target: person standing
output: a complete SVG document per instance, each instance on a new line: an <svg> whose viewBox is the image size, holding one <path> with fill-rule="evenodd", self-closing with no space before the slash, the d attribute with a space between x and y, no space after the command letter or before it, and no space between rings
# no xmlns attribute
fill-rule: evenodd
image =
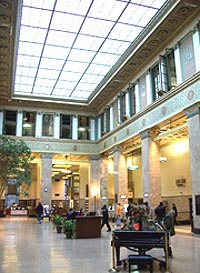
<svg viewBox="0 0 200 273"><path fill-rule="evenodd" d="M106 205L104 205L101 209L101 210L103 217L101 226L101 230L106 223L107 228L108 228L107 232L110 232L111 230L111 228L109 222L109 217L108 210Z"/></svg>
<svg viewBox="0 0 200 273"><path fill-rule="evenodd" d="M121 205L119 202L116 207L116 217L119 216L121 217L122 210Z"/></svg>
<svg viewBox="0 0 200 273"><path fill-rule="evenodd" d="M178 211L176 206L174 202L172 205L172 212L174 223L174 225L178 223L177 222Z"/></svg>
<svg viewBox="0 0 200 273"><path fill-rule="evenodd" d="M160 202L159 204L155 209L155 213L156 219L155 219L158 223L162 223L161 222L164 216L165 212L165 207L163 203L164 202Z"/></svg>
<svg viewBox="0 0 200 273"><path fill-rule="evenodd" d="M38 222L41 224L43 211L43 206L40 201L38 205L36 208L36 214Z"/></svg>

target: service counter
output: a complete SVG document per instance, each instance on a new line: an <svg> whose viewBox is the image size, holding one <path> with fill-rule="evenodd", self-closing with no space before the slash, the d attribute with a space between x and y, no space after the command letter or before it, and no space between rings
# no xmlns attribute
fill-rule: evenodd
<svg viewBox="0 0 200 273"><path fill-rule="evenodd" d="M101 237L101 223L102 217L100 216L77 216L76 219L76 238L97 238Z"/></svg>
<svg viewBox="0 0 200 273"><path fill-rule="evenodd" d="M26 209L11 209L10 211L10 215L13 215L18 216L18 215L20 216L23 215L21 216L28 215L28 210Z"/></svg>

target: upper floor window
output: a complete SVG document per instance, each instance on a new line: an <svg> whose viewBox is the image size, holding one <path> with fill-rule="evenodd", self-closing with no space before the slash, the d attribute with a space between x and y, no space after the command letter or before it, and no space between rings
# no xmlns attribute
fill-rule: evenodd
<svg viewBox="0 0 200 273"><path fill-rule="evenodd" d="M161 88L160 85L160 79L159 68L159 64L157 64L151 69L151 73L152 85L153 94L154 100L158 95L158 93Z"/></svg>
<svg viewBox="0 0 200 273"><path fill-rule="evenodd" d="M166 61L167 67L167 76L168 82L167 91L171 90L172 88L176 87L177 83L177 78L175 65L175 61L174 50L168 50L168 51L164 57Z"/></svg>
<svg viewBox="0 0 200 273"><path fill-rule="evenodd" d="M90 118L86 116L78 116L78 139L83 140L89 140L90 138Z"/></svg>
<svg viewBox="0 0 200 273"><path fill-rule="evenodd" d="M42 122L42 136L52 137L53 136L54 120L54 115L49 113L45 113L44 115L43 113Z"/></svg>
<svg viewBox="0 0 200 273"><path fill-rule="evenodd" d="M24 111L23 114L23 121L22 136L33 136L34 138L35 134L35 125L36 113L34 112Z"/></svg>
<svg viewBox="0 0 200 273"><path fill-rule="evenodd" d="M165 55L160 57L159 61L151 70L152 85L153 95L154 99L162 95L170 90L174 87L175 87L177 83L176 74L175 63L174 52L172 49L168 49Z"/></svg>
<svg viewBox="0 0 200 273"><path fill-rule="evenodd" d="M129 96L130 114L132 117L135 113L136 115L136 106L135 91L135 86L132 82L131 84L130 82L128 90Z"/></svg>
<svg viewBox="0 0 200 273"><path fill-rule="evenodd" d="M104 109L104 111L101 116L101 136L105 135L104 134L109 132L110 130L110 107L108 107Z"/></svg>
<svg viewBox="0 0 200 273"><path fill-rule="evenodd" d="M120 92L120 95L118 97L118 124L120 124L125 121L124 119L126 116L126 92Z"/></svg>
<svg viewBox="0 0 200 273"><path fill-rule="evenodd" d="M61 114L60 131L60 138L69 139L73 138L72 137L72 117L69 115Z"/></svg>
<svg viewBox="0 0 200 273"><path fill-rule="evenodd" d="M4 113L4 120L3 133L6 135L16 135L17 116L17 111L7 110L5 110Z"/></svg>

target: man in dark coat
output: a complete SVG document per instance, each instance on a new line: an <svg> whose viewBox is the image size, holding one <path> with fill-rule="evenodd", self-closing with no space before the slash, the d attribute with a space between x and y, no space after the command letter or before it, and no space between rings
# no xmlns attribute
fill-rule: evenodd
<svg viewBox="0 0 200 273"><path fill-rule="evenodd" d="M111 230L111 228L109 222L109 217L108 210L106 205L104 205L101 209L101 210L103 217L101 226L101 230L106 223L107 228L108 228L107 232L110 232Z"/></svg>
<svg viewBox="0 0 200 273"><path fill-rule="evenodd" d="M38 222L41 224L43 211L43 207L40 201L38 205L36 208L36 214Z"/></svg>

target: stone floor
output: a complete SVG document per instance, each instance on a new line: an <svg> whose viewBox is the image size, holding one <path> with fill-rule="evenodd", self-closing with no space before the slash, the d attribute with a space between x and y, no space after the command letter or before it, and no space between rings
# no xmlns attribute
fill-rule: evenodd
<svg viewBox="0 0 200 273"><path fill-rule="evenodd" d="M28 218L21 216L8 216L5 218L0 218L0 273L103 273L116 271L121 272L129 272L124 267L113 268L112 260L111 241L112 233L106 232L106 227L102 230L102 234L101 238L93 239L65 239L65 235L57 233L51 222L45 222L38 224L36 218ZM157 262L154 262L154 273L162 272L179 273L200 273L200 235L193 235L190 231L190 227L186 226L176 226L177 234L171 238L171 244L173 251L173 258L170 258L170 267L168 271L164 269L160 270ZM162 259L163 254L161 249L150 251L152 255ZM129 252L123 248L120 256L126 258ZM132 272L136 273L143 272L149 272L148 269L139 270L133 268Z"/></svg>

